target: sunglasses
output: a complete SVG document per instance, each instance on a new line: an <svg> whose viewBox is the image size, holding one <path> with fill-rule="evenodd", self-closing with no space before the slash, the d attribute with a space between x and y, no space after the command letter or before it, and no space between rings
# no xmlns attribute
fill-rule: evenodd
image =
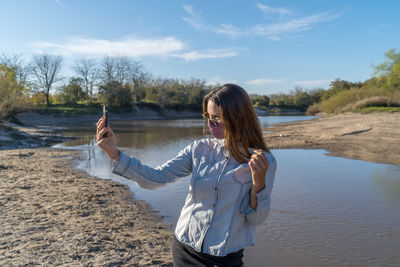
<svg viewBox="0 0 400 267"><path fill-rule="evenodd" d="M222 123L217 120L212 119L208 117L208 114L202 114L202 116L207 124L208 122L214 127L218 127L219 123Z"/></svg>

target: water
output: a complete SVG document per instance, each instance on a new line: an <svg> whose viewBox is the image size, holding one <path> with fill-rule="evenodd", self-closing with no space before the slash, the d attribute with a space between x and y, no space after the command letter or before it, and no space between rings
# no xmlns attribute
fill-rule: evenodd
<svg viewBox="0 0 400 267"><path fill-rule="evenodd" d="M271 212L266 223L258 227L256 245L245 250L245 266L400 266L400 187L400 166L370 163L362 161L326 156L324 150L281 149L272 151L278 162ZM155 166L174 156L183 148L194 140L202 138L202 121L195 119L185 120L117 122L110 123L118 138L118 146L124 151L150 165ZM82 136L82 139L65 143L61 146L80 148L84 153L86 159L80 162L79 167L91 174L102 178L111 179L127 185L137 198L146 200L165 217L166 222L175 225L187 193L189 178L183 178L171 184L149 189L140 188L136 183L111 173L112 163L95 144L94 133L95 129L94 125L71 128L66 134ZM305 116L283 116L279 117L260 117L261 127L268 127L276 123L308 119L312 118Z"/></svg>

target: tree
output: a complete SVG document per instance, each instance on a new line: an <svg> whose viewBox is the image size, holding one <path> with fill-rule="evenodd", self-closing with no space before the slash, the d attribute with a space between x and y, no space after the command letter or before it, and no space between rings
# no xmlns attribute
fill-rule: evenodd
<svg viewBox="0 0 400 267"><path fill-rule="evenodd" d="M64 103L76 103L81 100L85 99L87 96L83 89L81 85L83 83L82 78L72 77L70 79L68 84L61 87L60 89L60 93L57 95L60 100Z"/></svg>
<svg viewBox="0 0 400 267"><path fill-rule="evenodd" d="M108 56L103 58L101 66L101 76L102 80L99 88L99 92L104 100L108 105L119 106L128 106L132 104L132 98L130 90L130 68L131 70L130 61L127 57L116 56L110 57ZM126 104L123 98L120 97L123 95L126 97Z"/></svg>
<svg viewBox="0 0 400 267"><path fill-rule="evenodd" d="M134 97L134 102L138 102L142 101L145 97L145 88L149 83L151 79L151 75L145 71L144 67L141 62L132 61L131 64L131 74L130 72L131 81L133 85L132 89L133 91L132 93Z"/></svg>
<svg viewBox="0 0 400 267"><path fill-rule="evenodd" d="M317 88L312 90L311 91L310 89L309 94L311 98L311 102L314 103L312 104L320 102L322 98L323 93L324 95L325 90L321 88Z"/></svg>
<svg viewBox="0 0 400 267"><path fill-rule="evenodd" d="M34 56L31 65L32 72L34 80L34 84L36 89L45 94L46 98L46 104L49 105L49 96L50 92L53 87L53 85L61 80L60 73L61 68L63 59L61 56L57 56L48 54L40 54Z"/></svg>
<svg viewBox="0 0 400 267"><path fill-rule="evenodd" d="M11 55L3 53L0 57L0 64L5 66L7 68L12 69L15 74L16 79L19 84L23 86L27 86L28 85L27 80L27 78L30 72L30 66L26 64L25 63L21 58L23 56L17 54Z"/></svg>
<svg viewBox="0 0 400 267"><path fill-rule="evenodd" d="M82 84L85 90L87 96L93 97L93 89L96 84L97 84L99 77L99 70L97 66L96 61L93 59L86 59L85 58L75 61L75 65L72 67L75 72L80 79L82 80Z"/></svg>
<svg viewBox="0 0 400 267"><path fill-rule="evenodd" d="M24 93L24 87L18 82L16 74L12 68L10 68L3 64L0 64L0 118L6 119L23 110L26 105L26 96Z"/></svg>
<svg viewBox="0 0 400 267"><path fill-rule="evenodd" d="M391 71L387 76L387 82L386 84L390 89L400 91L400 63L397 64L393 66Z"/></svg>
<svg viewBox="0 0 400 267"><path fill-rule="evenodd" d="M146 96L146 87L150 85L151 75L146 72L143 66L140 62L133 60L127 57L119 56L115 56L111 57L107 56L108 57L103 58L101 66L101 76L103 88L107 83L107 87L119 84L126 88L131 88L131 93L135 102L139 102L144 100ZM116 83L112 83L115 81Z"/></svg>
<svg viewBox="0 0 400 267"><path fill-rule="evenodd" d="M303 111L306 111L308 107L312 104L312 100L310 96L307 92L298 92L295 97L294 99L294 103L295 107Z"/></svg>
<svg viewBox="0 0 400 267"><path fill-rule="evenodd" d="M294 105L293 101L293 97L288 96L290 95L280 93L282 94L274 94L270 95L270 104L273 105L281 107L291 107Z"/></svg>
<svg viewBox="0 0 400 267"><path fill-rule="evenodd" d="M347 90L348 90L353 87L355 87L359 88L363 86L363 83L361 82L354 82L354 83L349 81L343 80L336 78L338 79L336 79L330 83L330 89L324 92L323 96L322 94L322 99L325 100L326 100L342 91Z"/></svg>
<svg viewBox="0 0 400 267"><path fill-rule="evenodd" d="M268 96L264 95L260 96L261 95L253 95L249 98L251 98L252 104L256 107L263 108L267 108L269 106L270 100Z"/></svg>
<svg viewBox="0 0 400 267"><path fill-rule="evenodd" d="M110 106L119 107L131 107L132 103L132 97L129 88L125 87L120 83L116 81L112 81L112 82L107 83L100 86L99 91L100 95L103 99L104 103Z"/></svg>
<svg viewBox="0 0 400 267"><path fill-rule="evenodd" d="M116 56L110 57L108 56L103 59L101 66L101 72L102 84L108 84L111 82L115 81L123 85L125 85L131 81L131 77L132 61L127 57L120 56Z"/></svg>
<svg viewBox="0 0 400 267"><path fill-rule="evenodd" d="M395 49L390 49L384 53L385 57L387 60L377 66L374 66L375 69L374 74L376 76L384 76L390 73L396 65L400 64L400 52L396 52L398 51Z"/></svg>
<svg viewBox="0 0 400 267"><path fill-rule="evenodd" d="M207 81L193 78L184 85L188 87L188 103L189 107L195 110L202 110L202 101L204 97L206 94L206 82Z"/></svg>

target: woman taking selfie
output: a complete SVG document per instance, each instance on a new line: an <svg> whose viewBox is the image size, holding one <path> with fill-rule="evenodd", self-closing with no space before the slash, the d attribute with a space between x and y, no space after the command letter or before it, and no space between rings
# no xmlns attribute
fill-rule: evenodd
<svg viewBox="0 0 400 267"><path fill-rule="evenodd" d="M264 142L258 119L248 95L242 87L232 84L225 84L206 95L203 100L203 116L205 120L205 128L209 129L214 138L197 140L186 147L175 157L155 168L143 164L137 159L117 150L115 136L109 127L104 127L104 118L100 119L97 124L97 140L98 144L114 162L113 172L129 179L147 179L156 183L167 183L175 181L179 177L191 176L188 194L176 226L174 239L172 245L173 266L243 266L243 249L254 244L256 232L255 227L265 221L269 212L271 201L271 193L275 177L277 165L274 157L267 148ZM107 131L109 137L103 137Z"/></svg>

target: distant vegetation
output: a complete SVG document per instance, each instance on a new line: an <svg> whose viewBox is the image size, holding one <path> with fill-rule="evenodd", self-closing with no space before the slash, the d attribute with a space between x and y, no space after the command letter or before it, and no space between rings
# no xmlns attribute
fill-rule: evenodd
<svg viewBox="0 0 400 267"><path fill-rule="evenodd" d="M330 89L324 92L322 96L321 102L314 104L307 109L309 113L323 112L334 113L346 112L350 111L355 112L387 111L392 112L399 111L400 103L400 53L394 49L390 49L385 54L386 61L379 65L374 67L375 71L373 77L363 82L354 83L337 79L331 83Z"/></svg>
<svg viewBox="0 0 400 267"><path fill-rule="evenodd" d="M90 59L79 59L72 67L74 75L68 78L62 76L63 57L46 54L34 55L30 64L25 64L19 55L3 55L0 59L0 118L7 119L19 112L26 110L33 110L50 113L80 114L98 112L100 106L104 104L109 106L113 111L131 111L133 106L145 107L161 111L166 108L180 110L187 109L201 112L203 96L212 89L204 80L195 79L185 80L158 78L147 72L141 63L126 57L106 57L100 60Z"/></svg>
<svg viewBox="0 0 400 267"><path fill-rule="evenodd" d="M276 109L281 110L295 110L305 112L309 106L313 104L321 101L321 97L324 91L323 89L315 89L307 91L300 87L296 87L291 93L287 94L273 94L268 97L269 100L268 105L264 105L265 101L257 101L261 97L259 96L251 96L251 98L256 100L255 102L253 99L253 103L255 107L262 108L269 111L272 111Z"/></svg>
<svg viewBox="0 0 400 267"><path fill-rule="evenodd" d="M27 103L27 97L26 87L22 83L18 81L14 70L4 65L0 65L0 118L7 118L10 114L14 114L19 112L23 110Z"/></svg>
<svg viewBox="0 0 400 267"><path fill-rule="evenodd" d="M105 104L115 111L131 111L133 106L145 107L161 111L166 108L181 110L192 110L201 112L203 96L215 87L208 86L205 80L196 79L184 80L155 77L146 70L143 64L126 57L115 56L98 59L81 59L76 61L72 68L73 77L63 77L63 57L46 54L35 55L29 63L25 64L19 55L8 56L3 54L0 58L0 118L7 119L24 110L37 110L42 112L76 114L96 113L101 105ZM319 89L307 90L300 88L295 88L290 94L250 95L254 106L267 111L286 110L295 110L314 114L318 112L335 113L349 111L365 112L380 111L397 112L400 107L400 54L394 48L385 53L386 61L374 67L375 71L373 77L363 82L352 82L339 79L332 81L328 90Z"/></svg>

